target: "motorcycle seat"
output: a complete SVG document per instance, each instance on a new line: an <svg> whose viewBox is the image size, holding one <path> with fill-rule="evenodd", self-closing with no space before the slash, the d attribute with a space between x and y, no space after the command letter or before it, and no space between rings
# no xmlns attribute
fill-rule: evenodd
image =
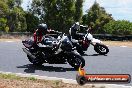
<svg viewBox="0 0 132 88"><path fill-rule="evenodd" d="M22 41L23 45L28 48L31 48L33 46L34 42L33 40L30 39Z"/></svg>

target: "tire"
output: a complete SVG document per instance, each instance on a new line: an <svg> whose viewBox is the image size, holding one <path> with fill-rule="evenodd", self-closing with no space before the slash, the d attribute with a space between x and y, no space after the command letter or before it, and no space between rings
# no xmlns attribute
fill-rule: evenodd
<svg viewBox="0 0 132 88"><path fill-rule="evenodd" d="M85 65L85 61L83 57L77 54L73 53L70 55L69 54L68 62L69 64L77 70L78 70L81 65L82 69Z"/></svg>
<svg viewBox="0 0 132 88"><path fill-rule="evenodd" d="M101 55L104 55L108 53L109 51L108 47L107 46L103 44L98 43L94 46L94 50ZM104 50L105 50L105 51L104 52Z"/></svg>
<svg viewBox="0 0 132 88"><path fill-rule="evenodd" d="M28 60L34 65L39 66L41 66L43 63L40 56L36 54L35 53L36 59L31 58L28 54L27 56ZM34 50L30 50L31 53L34 54Z"/></svg>
<svg viewBox="0 0 132 88"><path fill-rule="evenodd" d="M82 85L86 84L87 81L85 77L83 76L79 76L78 73L76 76L76 80L78 84L82 86Z"/></svg>

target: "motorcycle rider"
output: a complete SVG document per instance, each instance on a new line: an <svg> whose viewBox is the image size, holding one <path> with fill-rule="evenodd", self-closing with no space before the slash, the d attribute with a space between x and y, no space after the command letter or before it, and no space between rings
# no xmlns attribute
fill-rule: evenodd
<svg viewBox="0 0 132 88"><path fill-rule="evenodd" d="M69 31L69 33L72 37L73 39L77 39L77 38L79 34L77 33L80 28L80 26L79 22L75 22L72 26Z"/></svg>
<svg viewBox="0 0 132 88"><path fill-rule="evenodd" d="M84 54L84 50L83 52L81 45L80 47L79 42L82 42L82 40L78 40L78 39L80 36L80 34L76 33L79 31L80 27L80 26L79 22L75 22L72 26L69 31L69 33L71 37L72 42L76 42L77 43L72 43L77 47L75 48L79 48L76 50L80 50L78 51L80 54Z"/></svg>
<svg viewBox="0 0 132 88"><path fill-rule="evenodd" d="M39 24L33 35L34 39L34 42L37 43L41 42L43 35L45 35L47 33L47 29L48 29L46 24L42 23L43 24Z"/></svg>
<svg viewBox="0 0 132 88"><path fill-rule="evenodd" d="M56 34L60 32L56 31L53 30L49 29L48 30L47 24L41 23L43 24L39 24L33 35L34 39L34 43L40 43L42 40L43 36L47 35L45 34L55 33Z"/></svg>

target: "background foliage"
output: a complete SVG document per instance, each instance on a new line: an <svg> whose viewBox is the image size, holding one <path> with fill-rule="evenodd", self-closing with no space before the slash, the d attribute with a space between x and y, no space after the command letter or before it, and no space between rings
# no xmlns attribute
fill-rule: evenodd
<svg viewBox="0 0 132 88"><path fill-rule="evenodd" d="M115 19L111 16L113 15L108 13L104 10L106 9L102 7L95 1L93 5L88 9L86 14L83 14L82 9L84 0L32 0L32 3L30 8L28 8L28 11L24 11L21 5L23 1L21 0L0 0L0 32L34 32L35 29L39 23L45 23L47 24L49 28L56 30L65 32L67 33L69 29L72 25L73 23L78 21L79 22L84 25L91 26L92 28L92 33L99 34L106 34L127 35L131 35L132 33L132 22L131 22L124 20L113 20Z"/></svg>

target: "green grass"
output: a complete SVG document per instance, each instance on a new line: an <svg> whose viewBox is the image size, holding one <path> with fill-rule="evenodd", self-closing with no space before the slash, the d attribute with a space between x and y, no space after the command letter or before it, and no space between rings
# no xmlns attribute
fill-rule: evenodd
<svg viewBox="0 0 132 88"><path fill-rule="evenodd" d="M23 77L17 76L14 74L4 74L0 73L0 78L7 79L14 79L19 80L24 79L22 78L29 80L34 81L38 80L34 77Z"/></svg>
<svg viewBox="0 0 132 88"><path fill-rule="evenodd" d="M9 79L22 80L22 79L34 81L38 81L38 79L34 77L21 77L14 74L6 74L0 73L0 79ZM47 83L50 82L51 82L56 85L60 85L58 84L62 81L57 81L45 80L41 80Z"/></svg>
<svg viewBox="0 0 132 88"><path fill-rule="evenodd" d="M0 73L0 78L9 79L19 79L22 78L13 74L4 74Z"/></svg>
<svg viewBox="0 0 132 88"><path fill-rule="evenodd" d="M28 80L36 81L37 79L34 77L28 77Z"/></svg>

